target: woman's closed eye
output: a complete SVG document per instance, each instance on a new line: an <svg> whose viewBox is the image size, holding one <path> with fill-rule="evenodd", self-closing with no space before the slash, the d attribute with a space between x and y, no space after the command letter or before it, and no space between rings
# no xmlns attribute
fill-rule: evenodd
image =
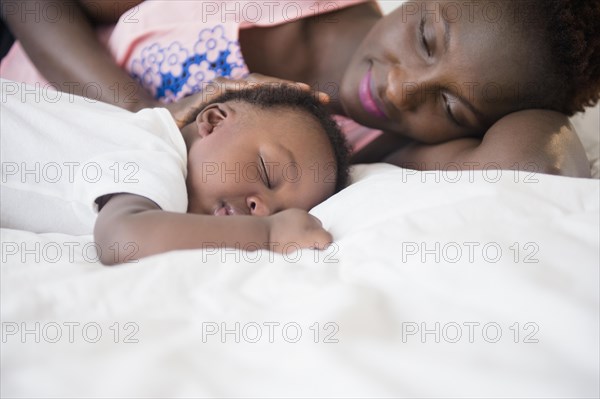
<svg viewBox="0 0 600 399"><path fill-rule="evenodd" d="M422 18L419 29L420 33L421 43L426 53L430 58L432 54L432 53L425 34L425 22L426 22L425 18Z"/></svg>
<svg viewBox="0 0 600 399"><path fill-rule="evenodd" d="M453 112L451 104L457 100L451 100L447 94L445 93L441 93L442 99L442 105L444 106L445 110L444 112L446 113L448 117L452 122L454 124L458 127L462 127L462 125L458 120L456 117L455 113Z"/></svg>

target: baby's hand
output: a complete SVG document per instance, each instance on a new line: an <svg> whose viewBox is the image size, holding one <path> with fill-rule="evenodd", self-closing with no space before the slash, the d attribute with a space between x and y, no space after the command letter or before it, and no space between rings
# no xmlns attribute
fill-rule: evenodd
<svg viewBox="0 0 600 399"><path fill-rule="evenodd" d="M332 235L323 228L319 219L303 210L297 209L288 209L281 212L268 216L269 226L269 231L271 250L278 253L285 253L290 252L299 248L306 248L325 249L333 240Z"/></svg>

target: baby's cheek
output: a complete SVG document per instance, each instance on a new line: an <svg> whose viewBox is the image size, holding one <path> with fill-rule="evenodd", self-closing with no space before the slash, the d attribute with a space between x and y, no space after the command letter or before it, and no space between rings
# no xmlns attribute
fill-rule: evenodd
<svg viewBox="0 0 600 399"><path fill-rule="evenodd" d="M188 178L186 181L188 200L188 208L187 212L195 214L207 214L206 206L204 205L202 200L203 196L202 192L192 178L188 174Z"/></svg>

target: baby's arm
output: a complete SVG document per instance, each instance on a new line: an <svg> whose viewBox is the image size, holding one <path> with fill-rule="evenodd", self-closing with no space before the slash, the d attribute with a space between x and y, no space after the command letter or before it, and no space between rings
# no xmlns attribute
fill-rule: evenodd
<svg viewBox="0 0 600 399"><path fill-rule="evenodd" d="M319 220L305 211L297 209L289 209L267 217L251 216L221 216L185 214L162 211L153 201L141 196L130 194L116 194L111 197L100 210L94 230L94 238L101 251L99 255L102 263L106 265L112 265L172 250L224 247L246 249L267 249L280 253L292 247L288 244L294 243L293 248L324 248L332 242L332 236L323 229Z"/></svg>

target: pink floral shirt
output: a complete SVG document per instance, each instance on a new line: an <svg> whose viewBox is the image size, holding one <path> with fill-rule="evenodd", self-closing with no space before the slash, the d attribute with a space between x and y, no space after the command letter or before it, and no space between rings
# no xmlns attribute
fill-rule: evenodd
<svg viewBox="0 0 600 399"><path fill-rule="evenodd" d="M105 43L118 65L124 69L158 100L165 102L171 102L202 90L202 86L216 77L242 78L249 73L241 52L238 39L240 29L273 26L365 2L371 0L340 0L332 1L320 0L200 1L172 1L156 0L145 2L125 12L116 25L98 31L99 39ZM7 79L29 83L48 84L30 61L20 45L16 43L0 65L0 76ZM381 133L363 127L343 117L337 118L355 150L360 149ZM327 23L327 15L323 15L323 22Z"/></svg>

